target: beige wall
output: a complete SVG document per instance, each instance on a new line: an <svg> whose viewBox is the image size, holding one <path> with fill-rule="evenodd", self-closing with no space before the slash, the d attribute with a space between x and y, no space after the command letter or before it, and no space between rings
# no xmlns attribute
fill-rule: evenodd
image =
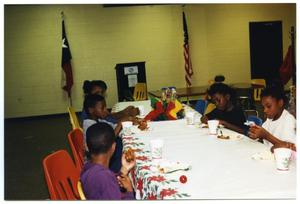
<svg viewBox="0 0 300 204"><path fill-rule="evenodd" d="M149 6L110 8L104 8L100 5L49 5L45 6L5 6L5 117L17 117L61 113L66 112L68 101L66 95L61 89L61 27L60 10L65 12L67 34L73 58L72 62L75 82L72 91L73 105L77 111L82 109L82 84L85 79L104 79L109 86L107 102L110 107L117 102L117 85L114 67L116 63L121 63L139 61L146 61L146 69L148 90L158 89L163 86L172 86L181 87L185 86L182 49L183 39L181 6L174 5L166 6ZM283 20L283 46L285 54L289 43L288 34L289 27L296 24L296 11L295 4L277 4L239 5L221 4L211 5L199 4L197 5L188 5L184 8L186 12L190 39L193 66L194 70L193 85L203 85L216 74L225 74L227 82L250 82L250 62L248 25L249 21L260 21Z"/></svg>

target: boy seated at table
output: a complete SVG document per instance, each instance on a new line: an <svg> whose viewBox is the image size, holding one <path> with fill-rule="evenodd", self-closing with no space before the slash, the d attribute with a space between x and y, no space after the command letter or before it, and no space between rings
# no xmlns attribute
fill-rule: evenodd
<svg viewBox="0 0 300 204"><path fill-rule="evenodd" d="M118 121L107 120L107 116L109 115L108 109L107 111L105 99L103 96L96 94L92 94L94 95L89 95L85 97L84 104L84 108L86 112L87 114L88 112L88 118L83 121L83 131L85 139L86 137L86 132L89 127L95 123L104 122L110 125L114 130L115 135L117 136L116 139L116 150L112 157L110 164L110 169L115 172L119 171L121 167L121 156L123 148L122 140L118 136L122 128L122 122L125 121L131 121L135 120L135 118L130 116L126 117L123 118ZM87 150L88 148L86 147L86 143L85 146Z"/></svg>
<svg viewBox="0 0 300 204"><path fill-rule="evenodd" d="M85 80L83 86L84 93L85 99L88 95L92 95L95 94L100 95L104 97L106 96L107 86L105 82L101 80L92 80L94 81ZM133 106L128 106L124 110L117 112L113 113L107 112L109 113L107 117L110 120L115 121L119 120L124 117L131 116L135 116L139 114L138 109ZM82 118L83 120L88 118L88 115L84 108L83 107L82 114Z"/></svg>
<svg viewBox="0 0 300 204"><path fill-rule="evenodd" d="M81 174L80 178L85 196L88 200L119 200L123 199L128 200L134 199L134 197L132 185L128 176L129 171L135 166L135 156L133 155L132 161L128 162L125 158L125 154L122 155L122 167L118 177L109 169L110 160L114 152L116 147L114 130L111 126L106 123L101 122L93 125L89 127L86 133L86 142L89 150L90 160L84 164ZM124 188L127 192L122 195L120 189L120 187Z"/></svg>
<svg viewBox="0 0 300 204"><path fill-rule="evenodd" d="M227 85L223 83L214 83L214 84L210 86L209 90L207 91L212 101L212 103L216 105L216 108L209 113L203 116L202 115L201 121L206 124L208 120L212 120L215 119L219 120L219 123L223 125L227 128L242 134L247 134L248 128L248 127L244 125L245 121L246 121L245 116L241 108L239 108L236 104L235 92L232 88Z"/></svg>
<svg viewBox="0 0 300 204"><path fill-rule="evenodd" d="M271 149L272 153L275 148L283 147L293 149L291 150L296 151L296 120L293 115L288 112L284 107L284 105L286 98L282 87L278 87L272 86L274 87L269 87L263 90L261 94L262 104L264 112L267 118L265 122L263 123L262 127L255 125L250 127L249 132L249 137L253 139L262 138L264 143L265 144L272 148Z"/></svg>

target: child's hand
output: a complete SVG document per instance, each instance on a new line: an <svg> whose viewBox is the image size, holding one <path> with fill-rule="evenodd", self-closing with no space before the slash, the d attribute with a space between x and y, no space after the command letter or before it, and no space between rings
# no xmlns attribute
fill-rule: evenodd
<svg viewBox="0 0 300 204"><path fill-rule="evenodd" d="M227 122L223 120L219 120L219 124L224 126L225 127L229 126L228 125L228 123Z"/></svg>
<svg viewBox="0 0 300 204"><path fill-rule="evenodd" d="M124 153L123 152L122 159L122 164L121 173L125 175L127 175L131 169L135 166L136 162L136 160L134 152L133 153L133 161L132 159L129 163L126 159L126 157Z"/></svg>
<svg viewBox="0 0 300 204"><path fill-rule="evenodd" d="M207 124L208 119L207 116L205 116L205 115L201 117L201 122Z"/></svg>
<svg viewBox="0 0 300 204"><path fill-rule="evenodd" d="M271 152L274 153L274 149L279 148L288 148L294 150L292 151L296 151L296 147L295 144L288 142L283 141L281 142L276 144L271 147Z"/></svg>
<svg viewBox="0 0 300 204"><path fill-rule="evenodd" d="M131 116L135 116L140 114L139 108L137 108L133 107L133 108L129 110L129 115Z"/></svg>
<svg viewBox="0 0 300 204"><path fill-rule="evenodd" d="M264 138L268 133L265 129L261 127L256 125L252 125L249 129L249 136L251 139Z"/></svg>
<svg viewBox="0 0 300 204"><path fill-rule="evenodd" d="M132 192L133 190L129 177L125 175L121 175L117 177L118 182L120 186L121 187L125 188L127 191L128 192Z"/></svg>

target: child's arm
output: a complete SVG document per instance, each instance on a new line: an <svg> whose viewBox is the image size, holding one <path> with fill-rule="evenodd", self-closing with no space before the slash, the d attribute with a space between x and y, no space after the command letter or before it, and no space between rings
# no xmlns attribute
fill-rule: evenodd
<svg viewBox="0 0 300 204"><path fill-rule="evenodd" d="M136 162L135 155L133 151L132 160L128 161L127 162L125 153L123 153L122 158L122 166L120 172L123 175L128 175L128 174L133 167L135 166Z"/></svg>
<svg viewBox="0 0 300 204"><path fill-rule="evenodd" d="M133 121L134 125L135 124L137 123L137 119L135 117L129 116L125 116L127 117L122 117L117 124L114 130L115 134L115 135L119 135L120 132L122 128L122 122L129 121Z"/></svg>
<svg viewBox="0 0 300 204"><path fill-rule="evenodd" d="M131 116L135 116L139 114L139 109L134 107L135 106L128 106L128 107L121 111L115 113L111 113L111 115L114 119L119 120L120 120L125 117Z"/></svg>
<svg viewBox="0 0 300 204"><path fill-rule="evenodd" d="M225 126L223 127L225 127L241 134L244 134L245 133L243 128L241 128L237 126L222 120L219 120L220 125L221 124Z"/></svg>
<svg viewBox="0 0 300 204"><path fill-rule="evenodd" d="M296 151L296 147L295 144L289 142L283 141L279 139L270 133L262 127L255 125L253 127L252 125L250 129L249 130L249 137L253 139L261 138L266 140L273 144L273 146L271 149L272 152L275 148L284 147L292 149L294 151Z"/></svg>

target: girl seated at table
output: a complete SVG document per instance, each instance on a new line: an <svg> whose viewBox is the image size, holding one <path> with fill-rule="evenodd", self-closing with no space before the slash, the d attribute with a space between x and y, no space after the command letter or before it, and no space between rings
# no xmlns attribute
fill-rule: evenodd
<svg viewBox="0 0 300 204"><path fill-rule="evenodd" d="M255 125L250 127L249 132L249 137L253 139L259 138L263 139L264 143L270 147L272 152L275 148L284 147L292 149L294 151L296 151L296 120L293 115L288 112L284 107L286 97L285 96L284 91L282 87L276 87L275 86L264 89L261 94L262 104L264 112L267 118L265 122L263 123L262 127Z"/></svg>
<svg viewBox="0 0 300 204"><path fill-rule="evenodd" d="M116 147L114 131L111 126L106 123L101 122L95 124L88 128L86 135L86 140L89 151L90 159L83 167L80 178L85 196L88 200L122 200L120 199L130 200L134 199L133 189L130 180L128 176L129 171L135 166L135 155L130 162L126 161L124 153L122 156L122 167L119 176L116 178L115 174L109 169L109 163L111 158L114 153ZM120 187L124 188L127 192L122 195L120 189Z"/></svg>
<svg viewBox="0 0 300 204"><path fill-rule="evenodd" d="M244 125L244 124L246 120L243 112L236 104L235 92L232 88L227 85L223 83L214 83L214 84L210 86L209 90L207 91L212 101L216 106L214 110L207 114L202 117L201 120L203 123L207 123L208 120L212 120L215 119L219 120L219 123L223 125L227 128L242 134L247 134L248 128L248 127Z"/></svg>
<svg viewBox="0 0 300 204"><path fill-rule="evenodd" d="M118 121L113 121L108 119L107 117L109 113L106 107L105 97L96 94L92 95L87 95L84 101L84 108L88 116L88 118L83 121L83 132L86 139L86 132L88 128L92 125L96 123L103 122L109 124L114 130L115 135L118 136L122 128L122 122L125 121L131 121L135 120L135 118L130 116L126 117L123 118ZM123 146L120 137L116 137L116 150L112 157L112 159L110 163L110 169L115 172L119 171L121 167L121 157ZM86 149L88 149L86 146L85 144Z"/></svg>
<svg viewBox="0 0 300 204"><path fill-rule="evenodd" d="M106 96L107 86L105 82L101 80L92 80L94 81L85 80L83 85L84 95L86 98L88 95L92 95L95 94L100 95L104 97ZM109 113L107 117L111 120L114 121L116 121L122 118L123 117L130 116L134 116L138 115L137 109L133 106L129 106L124 109L124 110L114 113ZM87 112L86 112L84 108L83 107L82 114L82 118L83 120L88 118Z"/></svg>

